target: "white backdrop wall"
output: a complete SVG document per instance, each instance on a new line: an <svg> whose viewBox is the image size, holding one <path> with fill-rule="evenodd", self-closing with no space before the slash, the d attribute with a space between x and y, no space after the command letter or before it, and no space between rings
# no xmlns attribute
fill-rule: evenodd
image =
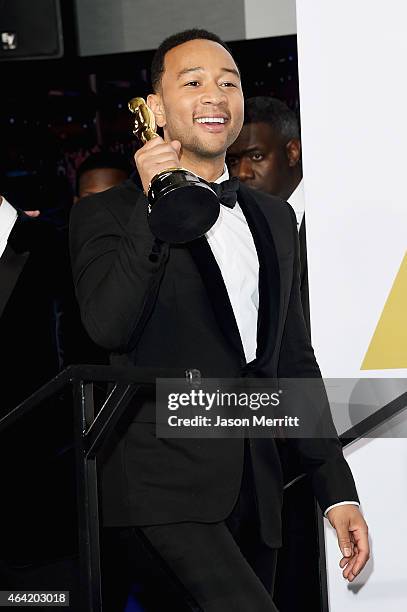
<svg viewBox="0 0 407 612"><path fill-rule="evenodd" d="M405 439L366 439L358 442L345 452L358 485L359 494L363 502L362 508L371 531L372 557L360 578L347 585L341 575L338 566L338 550L335 532L330 527L325 530L329 601L330 612L405 612L407 604L406 568L405 553L407 546L407 532L403 517L407 502L406 472L407 458L407 447ZM389 478L386 471L391 464L391 474Z"/></svg>
<svg viewBox="0 0 407 612"><path fill-rule="evenodd" d="M380 384L381 398L384 404L404 390L407 371L407 231L407 208L405 195L407 120L407 79L405 75L407 4L404 0L297 0L297 24L299 71L312 336L316 354L325 377L374 378L399 378L398 382L387 380ZM338 565L339 553L333 533L327 527L326 534L330 611L403 612L407 609L406 551L407 535L404 516L407 498L407 443L405 437L362 440L346 452L356 478L364 511L370 527L373 554L367 570L350 586L342 579ZM379 432L377 436L401 435L406 426L405 418Z"/></svg>
<svg viewBox="0 0 407 612"><path fill-rule="evenodd" d="M387 3L373 0L297 0L298 51L306 206L309 277L311 298L311 322L313 341L324 375L349 377L362 375L407 376L407 346L396 368L387 368L384 354L380 367L361 371L361 367L390 291L406 253L407 207L405 203L407 120L407 80L405 74L407 5L405 0L391 0ZM389 353L387 365L394 365ZM399 337L407 326L398 330ZM394 347L400 342L396 336Z"/></svg>

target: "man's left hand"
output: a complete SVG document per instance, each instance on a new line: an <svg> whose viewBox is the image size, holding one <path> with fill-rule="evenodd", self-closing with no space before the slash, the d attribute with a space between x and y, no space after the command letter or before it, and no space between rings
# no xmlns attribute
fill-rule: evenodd
<svg viewBox="0 0 407 612"><path fill-rule="evenodd" d="M346 504L332 508L328 513L327 517L337 534L339 547L343 555L339 564L343 571L343 577L351 583L366 564L370 555L368 536L368 527L358 507L354 505Z"/></svg>

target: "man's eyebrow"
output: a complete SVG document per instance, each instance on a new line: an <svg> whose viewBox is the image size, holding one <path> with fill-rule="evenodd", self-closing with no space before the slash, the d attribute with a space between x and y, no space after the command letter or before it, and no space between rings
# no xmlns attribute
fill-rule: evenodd
<svg viewBox="0 0 407 612"><path fill-rule="evenodd" d="M238 70L233 68L221 68L222 72L232 73L233 74L240 80L240 74Z"/></svg>
<svg viewBox="0 0 407 612"><path fill-rule="evenodd" d="M182 76L191 72L198 71L203 71L203 68L198 66L195 67L187 68L182 69L177 75L177 79L181 78Z"/></svg>
<svg viewBox="0 0 407 612"><path fill-rule="evenodd" d="M240 151L227 153L227 156L234 157L240 157L252 152L257 151L261 152L261 148L259 145L255 144L254 145L250 145L239 150Z"/></svg>
<svg viewBox="0 0 407 612"><path fill-rule="evenodd" d="M204 68L200 66L194 66L196 67L185 68L180 71L177 75L177 79L179 79L183 76L189 73L197 71L204 71ZM240 81L240 75L239 71L233 68L229 68L223 67L222 69L221 67L221 72L225 72L234 74Z"/></svg>

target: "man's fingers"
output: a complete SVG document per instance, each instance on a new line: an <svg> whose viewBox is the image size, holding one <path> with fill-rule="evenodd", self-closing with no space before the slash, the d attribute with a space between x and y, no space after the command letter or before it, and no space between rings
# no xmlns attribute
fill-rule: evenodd
<svg viewBox="0 0 407 612"><path fill-rule="evenodd" d="M352 576L350 575L355 575L354 571L354 567L357 560L357 555L354 555L349 561L349 558L346 566L343 570L343 574L344 578L348 579Z"/></svg>
<svg viewBox="0 0 407 612"><path fill-rule="evenodd" d="M166 151L158 150L160 151L156 154L151 156L149 160L150 165L169 163L174 164L174 160L179 159L174 156L174 151Z"/></svg>
<svg viewBox="0 0 407 612"><path fill-rule="evenodd" d="M358 552L356 562L353 569L353 573L358 574L363 568L366 564L370 556L370 551L367 526L364 526L364 528L357 529L353 531L353 537L356 543L355 547Z"/></svg>
<svg viewBox="0 0 407 612"><path fill-rule="evenodd" d="M40 215L40 211L38 210L34 210L30 211L24 211L27 216L34 218L39 216Z"/></svg>
<svg viewBox="0 0 407 612"><path fill-rule="evenodd" d="M339 563L340 566L343 570L350 563L354 561L356 557L357 553L357 548L353 542L352 539L352 533L351 535L351 543L352 549L351 556L349 557L342 557L342 558Z"/></svg>
<svg viewBox="0 0 407 612"><path fill-rule="evenodd" d="M175 140L169 143L164 141L160 136L158 136L148 141L140 148L136 151L135 156L136 161L142 157L149 156L158 149L166 150L172 153L170 154L176 153L178 156L181 148L180 142Z"/></svg>
<svg viewBox="0 0 407 612"><path fill-rule="evenodd" d="M351 536L346 523L340 523L335 525L336 530L337 534L338 542L339 547L344 557L351 557L352 553L352 547Z"/></svg>
<svg viewBox="0 0 407 612"><path fill-rule="evenodd" d="M164 141L161 137L157 137L148 142L136 152L135 157L136 164L145 193L147 193L152 178L157 174L169 168L180 166L179 155L181 144L176 140L169 143Z"/></svg>
<svg viewBox="0 0 407 612"><path fill-rule="evenodd" d="M353 554L351 558L343 558L340 562L340 566L343 570L343 576L351 582L360 572L366 564L370 556L369 545L367 536L367 532L362 532L357 535L361 547L360 549L359 544L355 544Z"/></svg>
<svg viewBox="0 0 407 612"><path fill-rule="evenodd" d="M353 557L342 557L339 563L340 567L343 569L345 568Z"/></svg>
<svg viewBox="0 0 407 612"><path fill-rule="evenodd" d="M150 140L145 143L141 148L136 151L136 155L142 151L146 151L154 149L156 147L161 145L165 143L164 139L160 136L156 136Z"/></svg>
<svg viewBox="0 0 407 612"><path fill-rule="evenodd" d="M175 150L178 156L180 155L181 148L181 144L180 141L176 140L172 140L170 144Z"/></svg>

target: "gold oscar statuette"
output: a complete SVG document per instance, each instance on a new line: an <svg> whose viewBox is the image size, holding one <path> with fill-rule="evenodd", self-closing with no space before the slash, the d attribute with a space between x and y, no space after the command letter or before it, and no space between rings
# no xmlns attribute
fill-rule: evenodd
<svg viewBox="0 0 407 612"><path fill-rule="evenodd" d="M183 167L167 168L159 173L152 178L148 191L148 220L151 231L160 240L171 243L185 243L193 240L205 234L213 225L219 216L220 208L218 197L209 184L203 179ZM128 103L129 110L134 114L134 133L143 145L157 136L155 115L142 97L134 97Z"/></svg>

